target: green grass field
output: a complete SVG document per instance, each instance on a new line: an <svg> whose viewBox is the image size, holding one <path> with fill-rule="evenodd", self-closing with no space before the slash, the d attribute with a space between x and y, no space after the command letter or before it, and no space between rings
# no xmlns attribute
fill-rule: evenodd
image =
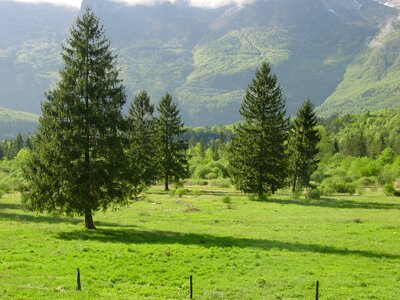
<svg viewBox="0 0 400 300"><path fill-rule="evenodd" d="M85 231L82 218L67 218L59 216L37 215L21 210L19 194L5 195L0 201L0 299L189 299L189 275L193 275L194 299L310 299L314 297L315 281L320 280L320 299L398 299L400 287L400 199L374 194L363 196L339 196L318 200L294 200L285 195L272 196L267 202L250 201L248 197L229 189L213 190L206 188L181 198L169 196L158 188L152 188L146 198L116 211L95 214L96 231ZM81 269L82 292L76 291L76 267ZM231 194L231 206L221 200L225 194Z"/></svg>

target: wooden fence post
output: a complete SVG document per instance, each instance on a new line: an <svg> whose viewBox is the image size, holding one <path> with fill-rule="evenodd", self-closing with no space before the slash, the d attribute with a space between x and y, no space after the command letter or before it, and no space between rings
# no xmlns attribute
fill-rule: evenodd
<svg viewBox="0 0 400 300"><path fill-rule="evenodd" d="M193 299L193 279L191 274L190 277L190 299Z"/></svg>
<svg viewBox="0 0 400 300"><path fill-rule="evenodd" d="M316 294L315 299L318 300L319 300L319 282L317 279L316 284Z"/></svg>
<svg viewBox="0 0 400 300"><path fill-rule="evenodd" d="M77 269L77 290L80 291L81 291L81 286L80 275L80 271L78 267Z"/></svg>

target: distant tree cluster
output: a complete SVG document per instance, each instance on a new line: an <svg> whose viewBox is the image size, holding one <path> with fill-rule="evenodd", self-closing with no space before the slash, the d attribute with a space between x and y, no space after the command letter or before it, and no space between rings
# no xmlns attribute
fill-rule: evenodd
<svg viewBox="0 0 400 300"><path fill-rule="evenodd" d="M10 160L15 158L20 150L24 148L31 149L32 149L32 141L30 136L23 137L20 133L13 139L9 138L4 140L0 144L0 160L4 158L6 158Z"/></svg>
<svg viewBox="0 0 400 300"><path fill-rule="evenodd" d="M355 115L333 116L327 119L319 120L325 131L329 139L334 153L341 153L345 155L357 157L367 157L375 159L387 148L391 148L396 155L400 155L400 125L399 121L400 117L400 111L393 110L389 111L383 111L376 113L371 113L367 112L360 115Z"/></svg>
<svg viewBox="0 0 400 300"><path fill-rule="evenodd" d="M285 104L281 89L278 83L276 76L271 73L271 66L264 62L257 71L255 77L247 89L240 111L245 120L236 127L236 135L233 139L229 151L230 173L237 188L247 193L256 193L260 201L268 194L274 193L279 189L287 185L287 179L291 180L293 191L309 186L311 175L316 168L318 162L316 158L318 151L319 134L316 128L317 124L314 108L310 101L306 101L299 111L292 125L286 117Z"/></svg>
<svg viewBox="0 0 400 300"><path fill-rule="evenodd" d="M360 115L353 115L335 116L320 121L321 125L320 130L321 137L319 157L321 161L318 168L311 177L318 184L322 194L343 193L355 194L355 192L362 193L365 188L375 190L384 186L388 194L393 194L394 188L400 177L400 111L392 110L373 113L364 113Z"/></svg>

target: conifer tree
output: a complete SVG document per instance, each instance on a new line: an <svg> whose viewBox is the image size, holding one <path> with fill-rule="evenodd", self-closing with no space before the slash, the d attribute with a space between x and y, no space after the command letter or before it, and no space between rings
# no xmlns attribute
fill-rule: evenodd
<svg viewBox="0 0 400 300"><path fill-rule="evenodd" d="M130 107L128 118L128 129L127 133L129 146L128 149L128 178L134 189L134 194L140 193L144 187L149 185L155 182L159 175L159 152L158 137L156 125L156 120L153 116L154 106L150 101L148 94L144 91L141 91L135 98Z"/></svg>
<svg viewBox="0 0 400 300"><path fill-rule="evenodd" d="M169 190L169 184L170 180L177 180L188 176L188 168L187 153L188 145L187 141L182 139L181 135L185 132L184 125L181 121L180 112L176 104L172 102L172 97L167 93L161 100L157 109L159 110L160 116L158 120L158 127L160 142L160 160L162 173L161 177L164 181L165 186L165 190Z"/></svg>
<svg viewBox="0 0 400 300"><path fill-rule="evenodd" d="M284 181L287 174L286 148L285 144L288 128L288 122L285 116L285 104L279 84L275 75L271 74L271 69L270 65L266 63L262 63L247 90L241 106L240 113L244 118L243 122L236 127L236 137L232 138L231 146L229 150L230 171L232 179L237 188L247 193L256 193L260 201L264 198L266 193L273 193L278 189L284 186Z"/></svg>
<svg viewBox="0 0 400 300"><path fill-rule="evenodd" d="M3 143L0 143L0 160L3 159L3 158L5 154L4 155Z"/></svg>
<svg viewBox="0 0 400 300"><path fill-rule="evenodd" d="M314 105L307 99L299 109L292 125L289 141L290 173L293 193L305 187L309 187L310 179L311 175L317 168L319 160L316 157L319 152L318 144L321 140L317 126L317 118Z"/></svg>
<svg viewBox="0 0 400 300"><path fill-rule="evenodd" d="M115 57L110 48L110 42L106 37L98 19L91 10L87 9L76 21L70 32L70 36L63 47L62 56L64 66L60 72L60 79L55 88L46 94L46 100L42 105L42 113L31 156L24 173L28 183L27 189L23 196L23 202L29 208L36 211L59 212L69 215L80 215L85 217L85 227L94 230L93 213L100 209L105 209L110 206L125 203L126 184L123 179L124 152L122 132L124 121L122 110L125 100L125 90L119 78Z"/></svg>

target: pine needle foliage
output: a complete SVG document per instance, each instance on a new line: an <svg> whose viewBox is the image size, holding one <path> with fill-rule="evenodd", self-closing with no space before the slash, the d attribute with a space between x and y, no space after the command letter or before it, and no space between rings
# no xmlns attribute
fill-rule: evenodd
<svg viewBox="0 0 400 300"><path fill-rule="evenodd" d="M288 127L288 121L285 115L285 102L282 95L282 91L278 83L276 76L271 73L271 65L262 62L247 90L241 106L240 113L244 119L236 128L236 137L233 138L229 152L229 158L231 167L230 171L233 182L239 190L248 193L254 193L258 195L259 200L264 199L267 194L273 193L283 186L287 173L286 142Z"/></svg>
<svg viewBox="0 0 400 300"><path fill-rule="evenodd" d="M314 106L308 98L299 109L291 127L289 142L290 170L292 188L292 192L295 193L306 187L310 187L310 178L313 172L317 169L319 161L316 157L319 152L318 144L321 139L319 132L317 128L318 122Z"/></svg>
<svg viewBox="0 0 400 300"><path fill-rule="evenodd" d="M91 10L87 9L76 21L70 32L70 36L63 47L62 56L64 66L60 73L60 79L55 88L46 94L46 100L42 105L42 114L30 159L25 171L25 177L29 183L27 189L23 194L23 201L28 208L37 211L55 212L85 216L86 228L95 229L92 214L97 210L125 203L126 184L123 178L124 170L124 149L122 133L124 121L122 110L125 100L125 89L121 83L116 65L116 59L110 48L110 42L105 36L105 32L98 19Z"/></svg>
<svg viewBox="0 0 400 300"><path fill-rule="evenodd" d="M184 125L181 120L180 113L176 103L173 103L171 95L167 93L161 100L157 109L160 114L158 121L158 127L160 143L160 159L162 172L161 177L164 180L165 190L169 190L169 184L170 180L176 180L184 178L188 176L188 165L187 154L188 144L186 140L182 138L182 134L185 132Z"/></svg>
<svg viewBox="0 0 400 300"><path fill-rule="evenodd" d="M133 188L133 193L136 195L140 193L143 189L156 181L159 175L159 141L157 131L157 125L155 117L153 116L154 110L154 105L151 103L150 98L145 91L141 91L134 99L129 109L129 114L127 119L128 123L128 128L127 135L129 144L128 151L128 166L127 177Z"/></svg>

